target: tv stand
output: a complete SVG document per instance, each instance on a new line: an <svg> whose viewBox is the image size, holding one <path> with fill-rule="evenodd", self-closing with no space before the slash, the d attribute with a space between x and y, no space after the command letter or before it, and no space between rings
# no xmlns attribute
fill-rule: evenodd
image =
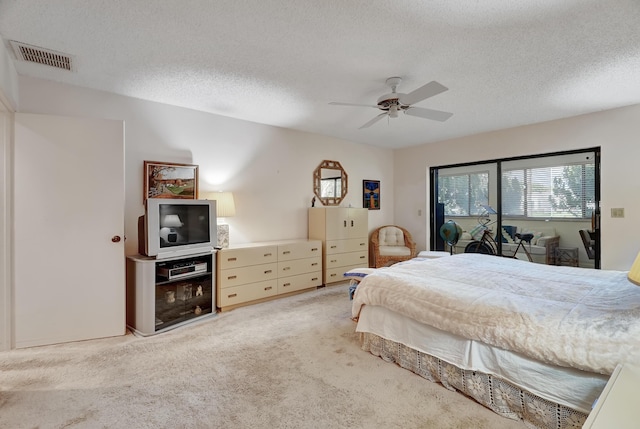
<svg viewBox="0 0 640 429"><path fill-rule="evenodd" d="M140 255L128 256L126 265L127 277L126 285L127 293L127 325L136 335L145 336L157 334L189 323L211 317L216 314L215 289L215 262L214 251L202 254L156 259Z"/></svg>

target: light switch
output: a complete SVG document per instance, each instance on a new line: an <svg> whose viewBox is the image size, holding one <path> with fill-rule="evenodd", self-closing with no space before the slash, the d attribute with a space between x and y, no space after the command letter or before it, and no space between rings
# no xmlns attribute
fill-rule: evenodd
<svg viewBox="0 0 640 429"><path fill-rule="evenodd" d="M614 218L624 218L624 208L611 208L611 217Z"/></svg>

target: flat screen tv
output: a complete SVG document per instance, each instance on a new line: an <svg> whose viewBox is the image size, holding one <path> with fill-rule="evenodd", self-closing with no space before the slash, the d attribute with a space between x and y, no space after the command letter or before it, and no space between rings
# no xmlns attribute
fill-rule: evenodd
<svg viewBox="0 0 640 429"><path fill-rule="evenodd" d="M138 228L139 244L139 253L159 259L210 252L217 243L216 220L216 200L161 199L147 199L145 213L139 220Z"/></svg>

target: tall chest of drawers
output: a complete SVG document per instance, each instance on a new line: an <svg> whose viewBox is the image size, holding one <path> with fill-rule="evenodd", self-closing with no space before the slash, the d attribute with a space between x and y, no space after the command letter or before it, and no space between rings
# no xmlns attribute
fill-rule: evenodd
<svg viewBox="0 0 640 429"><path fill-rule="evenodd" d="M309 208L308 217L308 238L321 240L323 245L323 284L329 284L344 280L344 273L352 268L369 267L368 254L368 209L362 208L319 207L317 208Z"/></svg>
<svg viewBox="0 0 640 429"><path fill-rule="evenodd" d="M288 240L272 242L253 243L222 249L217 252L217 303L222 312L238 307L299 292L322 285L322 269L321 242L317 240Z"/></svg>

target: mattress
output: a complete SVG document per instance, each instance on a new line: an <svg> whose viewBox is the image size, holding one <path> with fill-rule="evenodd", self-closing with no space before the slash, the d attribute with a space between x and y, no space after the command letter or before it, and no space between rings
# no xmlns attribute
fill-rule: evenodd
<svg viewBox="0 0 640 429"><path fill-rule="evenodd" d="M362 308L369 306L382 306L426 325L505 350L510 350L537 361L564 367L576 368L584 371L609 375L619 363L640 361L640 350L637 346L637 340L640 336L640 288L628 281L626 272L543 265L506 258L477 254L461 254L444 258L425 260L413 260L376 270L361 281L354 296L352 316L357 319Z"/></svg>

